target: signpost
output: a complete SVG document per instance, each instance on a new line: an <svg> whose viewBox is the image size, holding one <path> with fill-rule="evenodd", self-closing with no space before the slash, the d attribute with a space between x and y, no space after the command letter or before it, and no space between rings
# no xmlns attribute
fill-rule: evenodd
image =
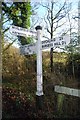
<svg viewBox="0 0 80 120"><path fill-rule="evenodd" d="M25 28L20 27L12 25L10 28L10 32L13 34L14 34L18 36L31 37L36 37L36 35L37 33L29 30Z"/></svg>
<svg viewBox="0 0 80 120"><path fill-rule="evenodd" d="M30 37L28 36L32 37L30 36L37 36L37 38L38 39L36 45L35 44L31 44L23 46L20 47L21 51L21 53L26 55L27 54L31 54L36 53L37 55L37 86L36 99L36 103L38 108L41 109L42 109L43 105L42 106L43 102L43 85L42 70L42 50L41 39L41 35L42 27L41 26L37 26L36 29L37 33L37 35L36 34L36 33L35 33L31 31L27 31L29 30L20 27L14 26L13 25L10 29L10 32L13 34L19 35L22 36L26 37L24 36Z"/></svg>
<svg viewBox="0 0 80 120"><path fill-rule="evenodd" d="M43 94L44 96L43 91L43 84L42 69L42 50L54 47L66 46L64 45L70 44L66 41L68 40L70 41L69 37L68 35L63 37L56 38L52 40L46 40L41 42L41 39L42 35L41 37L42 28L41 26L37 26L36 29L37 32L30 31L24 28L19 27L15 26L11 26L13 27L10 27L10 31L11 33L19 36L30 37L36 37L37 35L37 39L38 39L36 43L25 45L21 46L20 49L21 54L27 55L30 54L30 55L32 54L36 54L37 56L37 84L36 99L37 107L40 109L42 109L43 105Z"/></svg>
<svg viewBox="0 0 80 120"><path fill-rule="evenodd" d="M62 37L56 38L55 37L55 42L53 38L53 40L48 39L50 40L47 40L41 41L41 47L42 45L41 50L49 49L50 48L54 48L52 47L56 48L59 47L63 47L69 44L70 43L70 39L69 35L67 35ZM31 54L29 55L33 54L37 54L36 50L37 52L37 43L32 43L34 44L22 45L20 48L20 53L26 55Z"/></svg>
<svg viewBox="0 0 80 120"><path fill-rule="evenodd" d="M42 41L42 50L50 48L54 48L52 47L56 48L59 47L57 48L62 47L64 47L70 43L70 39L69 35L65 35L65 36L55 38L52 40L49 39L49 40Z"/></svg>
<svg viewBox="0 0 80 120"><path fill-rule="evenodd" d="M37 86L36 99L36 103L38 108L41 109L43 108L43 83L42 70L42 51L41 38L42 27L41 26L37 26L36 28L37 32L37 39L38 37L37 43L37 47L36 45L37 49Z"/></svg>
<svg viewBox="0 0 80 120"><path fill-rule="evenodd" d="M20 47L20 53L24 55L30 55L38 53L35 51L37 51L35 42L34 44L33 42L33 44L23 45Z"/></svg>

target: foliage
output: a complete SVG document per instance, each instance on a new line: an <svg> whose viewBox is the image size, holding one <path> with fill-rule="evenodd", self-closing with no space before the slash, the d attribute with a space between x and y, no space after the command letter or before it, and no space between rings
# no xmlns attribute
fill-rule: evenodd
<svg viewBox="0 0 80 120"><path fill-rule="evenodd" d="M30 2L25 3L27 2L13 2L12 4L4 3L5 2L2 3L3 7L2 5L3 14L7 15L8 19L8 20L12 20L14 25L17 25L23 27L27 27L25 28L30 27L30 22L31 8Z"/></svg>
<svg viewBox="0 0 80 120"><path fill-rule="evenodd" d="M38 110L36 107L36 80L35 61L36 57L32 56L27 56L25 57L20 55L18 49L13 47L10 47L3 55L3 72L2 70L3 76L3 117L4 119L11 118L29 118L33 119L34 118L41 119L45 119L62 118L79 116L80 118L79 114L80 112L77 106L78 106L78 98L70 96L67 96L63 95L64 97L61 96L61 94L58 94L54 92L54 85L58 84L59 85L68 86L72 87L72 84L75 83L73 88L77 87L76 84L77 82L75 78L75 81L70 79L69 75L68 74L68 79L63 73L68 73L64 70L66 66L66 58L68 61L68 55L64 53L54 53L54 62L55 60L54 67L54 72L52 73L50 72L49 61L49 52L43 52L43 77L44 85L43 83L44 89L44 106L43 110ZM79 58L76 54L76 62ZM63 68L63 72L62 73L62 68ZM59 71L59 67L61 68ZM71 69L66 69L69 70Z"/></svg>
<svg viewBox="0 0 80 120"><path fill-rule="evenodd" d="M80 54L79 53L75 53L73 54L69 54L68 58L67 59L67 67L66 65L67 69L69 69L68 73L69 75L73 75L72 65L73 66L74 64L74 69L75 73L74 71L75 77L77 77L79 80L80 67Z"/></svg>
<svg viewBox="0 0 80 120"><path fill-rule="evenodd" d="M34 103L31 103L30 101L24 93L18 92L16 89L12 88L7 87L3 88L3 104L4 102L3 107L3 111L4 109L3 114L3 119L6 119L4 118L8 119L11 118L9 119L14 118L21 118L30 117L31 113L30 115L30 112L32 108L33 105L34 107ZM25 113L26 110L26 115Z"/></svg>
<svg viewBox="0 0 80 120"><path fill-rule="evenodd" d="M2 12L3 10L4 20L6 15L7 17L8 21L7 19L8 22L11 21L13 22L13 25L19 26L25 28L29 28L30 26L30 17L32 13L31 11L31 7L30 2L18 2L8 3L2 2ZM27 44L28 42L29 40L30 42L31 38L24 39L26 38L19 36L18 38L19 42L23 45L23 44Z"/></svg>

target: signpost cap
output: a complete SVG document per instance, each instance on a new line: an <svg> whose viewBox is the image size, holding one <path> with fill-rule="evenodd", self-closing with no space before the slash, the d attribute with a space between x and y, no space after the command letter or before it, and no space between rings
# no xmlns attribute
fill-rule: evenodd
<svg viewBox="0 0 80 120"><path fill-rule="evenodd" d="M42 30L42 27L40 26L36 26L35 29L38 30Z"/></svg>

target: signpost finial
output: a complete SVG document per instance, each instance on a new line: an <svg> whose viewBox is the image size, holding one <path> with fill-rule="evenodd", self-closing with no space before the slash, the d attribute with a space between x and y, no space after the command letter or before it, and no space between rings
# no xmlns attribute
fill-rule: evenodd
<svg viewBox="0 0 80 120"><path fill-rule="evenodd" d="M36 30L42 30L42 27L38 25L38 26L35 27Z"/></svg>

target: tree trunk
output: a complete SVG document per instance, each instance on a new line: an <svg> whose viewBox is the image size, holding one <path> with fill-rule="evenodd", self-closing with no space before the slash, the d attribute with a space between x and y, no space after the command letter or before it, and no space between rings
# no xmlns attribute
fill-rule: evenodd
<svg viewBox="0 0 80 120"><path fill-rule="evenodd" d="M53 48L51 48L50 53L50 64L51 72L53 72Z"/></svg>
<svg viewBox="0 0 80 120"><path fill-rule="evenodd" d="M53 8L54 2L52 2L51 7L51 39L53 39ZM50 64L51 72L53 72L53 48L51 48L50 53L50 60L51 64L50 62L51 66Z"/></svg>

